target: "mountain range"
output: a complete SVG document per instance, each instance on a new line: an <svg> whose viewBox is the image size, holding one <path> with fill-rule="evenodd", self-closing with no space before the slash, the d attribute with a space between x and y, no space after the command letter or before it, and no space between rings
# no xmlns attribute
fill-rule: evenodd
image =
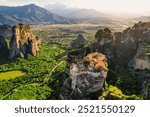
<svg viewBox="0 0 150 117"><path fill-rule="evenodd" d="M45 6L46 9L52 12L67 18L77 23L87 23L102 24L113 22L119 19L109 14L97 11L93 9L76 8L68 7L62 4L58 3L55 4L52 4Z"/></svg>
<svg viewBox="0 0 150 117"><path fill-rule="evenodd" d="M140 17L134 18L135 21L150 21L150 16L142 16Z"/></svg>
<svg viewBox="0 0 150 117"><path fill-rule="evenodd" d="M46 8L43 8L34 4L31 4L27 5L14 7L6 6L0 6L0 24L15 25L20 23L35 24L61 24L80 23L89 23L104 24L112 22L116 18L111 18L113 17L107 14L103 13L102 13L92 9L86 9L72 8L68 8L64 5L60 4L50 5L46 6Z"/></svg>
<svg viewBox="0 0 150 117"><path fill-rule="evenodd" d="M45 6L46 9L60 15L70 19L74 20L78 22L79 20L81 23L84 22L100 24L106 23L109 24L113 22L121 23L124 24L126 22L131 22L129 23L134 22L131 24L133 24L140 21L149 21L150 19L150 15L148 16L142 16L139 14L132 13L120 12L114 13L116 12L102 12L95 10L91 9L75 8L69 7L63 4L59 3L54 3L56 4L52 4Z"/></svg>
<svg viewBox="0 0 150 117"><path fill-rule="evenodd" d="M116 15L114 14L116 13L108 13L97 11L92 9L74 8L68 7L62 4L58 3L54 4L53 4L45 6L45 8L43 8L34 4L32 4L21 6L12 7L8 6L0 6L0 24L15 25L20 23L35 24L62 24L81 23L89 23L103 25L125 25L130 26L128 25L129 23L127 22L135 22L133 23L140 21L148 21L150 20L150 16L145 16L132 18L130 17L127 21L127 18L125 17L120 17Z"/></svg>
<svg viewBox="0 0 150 117"><path fill-rule="evenodd" d="M67 18L74 19L86 19L99 18L97 17L104 18L111 18L112 16L106 13L100 12L92 9L76 8L68 7L62 4L58 3L54 4L52 4L45 6L46 9L59 15L63 16Z"/></svg>
<svg viewBox="0 0 150 117"><path fill-rule="evenodd" d="M40 23L49 24L58 24L56 23L63 24L61 23L65 24L72 23L66 18L51 12L43 8L33 4L29 4L29 5L15 7L1 6L0 7L0 24L5 24L14 25L20 23L37 24L42 24Z"/></svg>

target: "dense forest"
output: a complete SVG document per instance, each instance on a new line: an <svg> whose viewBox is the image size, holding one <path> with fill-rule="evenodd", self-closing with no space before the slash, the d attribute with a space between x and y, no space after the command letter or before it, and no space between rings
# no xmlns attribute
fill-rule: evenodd
<svg viewBox="0 0 150 117"><path fill-rule="evenodd" d="M19 59L7 62L5 62L1 63L0 68L0 77L1 75L0 82L0 98L3 99L16 99L14 100L21 99L57 99L58 94L57 93L60 89L60 85L63 78L63 74L65 70L65 58L59 59L55 59L55 57L65 51L57 46L50 46L46 44L42 44L40 47L40 51L36 57L29 55L27 59ZM9 77L7 77L7 80L1 79L1 78L5 77L5 76L8 71L12 71L12 76L16 78L12 78L10 74ZM18 73L14 71L19 71L23 73L22 76L18 77ZM1 73L5 73L5 74L1 74Z"/></svg>

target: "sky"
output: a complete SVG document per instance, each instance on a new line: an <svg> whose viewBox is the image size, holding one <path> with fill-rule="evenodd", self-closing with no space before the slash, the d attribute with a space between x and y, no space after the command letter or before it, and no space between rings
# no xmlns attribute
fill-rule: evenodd
<svg viewBox="0 0 150 117"><path fill-rule="evenodd" d="M118 12L135 13L145 14L148 13L150 14L150 0L0 0L0 5L15 6L28 4L33 3L39 5L43 7L49 4L61 3L71 7L85 8L99 10L99 11Z"/></svg>

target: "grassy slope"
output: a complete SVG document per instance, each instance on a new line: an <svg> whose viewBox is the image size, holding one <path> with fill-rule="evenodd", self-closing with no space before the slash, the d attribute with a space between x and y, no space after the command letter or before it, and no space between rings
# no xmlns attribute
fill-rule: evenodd
<svg viewBox="0 0 150 117"><path fill-rule="evenodd" d="M6 80L13 79L24 75L26 74L21 71L10 71L6 72L0 73L0 80Z"/></svg>

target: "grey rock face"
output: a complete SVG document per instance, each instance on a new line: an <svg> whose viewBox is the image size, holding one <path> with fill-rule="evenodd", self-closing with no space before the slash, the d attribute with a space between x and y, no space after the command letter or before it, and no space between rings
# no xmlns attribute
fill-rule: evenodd
<svg viewBox="0 0 150 117"><path fill-rule="evenodd" d="M134 68L135 69L140 68L138 69L143 69L148 68L149 70L149 59L150 59L148 55L149 51L150 51L149 47L150 43L150 23L138 22L140 23L136 24L131 28L126 29L126 30L121 33L115 33L116 40L119 40L121 41L119 42L116 41L116 50L117 60L120 65L124 65L125 66L129 65L129 66Z"/></svg>
<svg viewBox="0 0 150 117"><path fill-rule="evenodd" d="M116 49L118 65L123 65L131 69L135 79L139 82L139 87L143 88L142 89L141 93L144 97L144 98L148 99L150 94L150 86L149 88L150 82L150 23L148 22L140 22L136 24L131 28L126 29L126 30L119 34L116 34L116 39L117 41L120 37L120 42L116 42Z"/></svg>
<svg viewBox="0 0 150 117"><path fill-rule="evenodd" d="M103 85L105 80L107 76L107 72L104 70L99 71L101 72L96 72L91 70L81 71L83 72L79 71L78 70L77 64L72 64L73 70L70 70L70 75L71 83L67 82L68 78L64 83L63 89L64 87L62 94L64 97L64 99L86 99L86 96L91 93L93 93L103 88ZM83 67L82 67L82 69L87 69Z"/></svg>
<svg viewBox="0 0 150 117"><path fill-rule="evenodd" d="M15 26L13 27L12 32L12 36L10 41L9 56L8 55L9 60L11 60L19 57L24 58L26 58L28 54L32 54L34 57L39 50L39 48L38 47L41 42L41 38L40 40L36 35L35 36L28 25L21 24L17 26Z"/></svg>
<svg viewBox="0 0 150 117"><path fill-rule="evenodd" d="M106 55L106 57L109 62L110 66L114 66L112 64L115 60L115 37L113 33L112 33L110 29L106 28L102 29L101 29L96 32L95 37L95 42L97 50L97 51L102 53Z"/></svg>
<svg viewBox="0 0 150 117"><path fill-rule="evenodd" d="M73 49L82 45L85 45L86 44L86 40L85 39L82 35L78 35L78 38L73 41L71 45L71 49Z"/></svg>
<svg viewBox="0 0 150 117"><path fill-rule="evenodd" d="M137 69L138 70L134 70L133 72L137 81L139 82L139 86L142 90L141 91L142 96L146 99L150 99L150 69L143 70Z"/></svg>
<svg viewBox="0 0 150 117"><path fill-rule="evenodd" d="M0 37L0 47L3 48L7 48L7 44L5 39L1 34Z"/></svg>
<svg viewBox="0 0 150 117"><path fill-rule="evenodd" d="M96 68L94 66L93 67L91 62L89 65L85 65L83 61L85 60L77 59L76 58L76 62L74 61L72 62L68 61L67 73L69 76L69 78L64 81L63 89L60 97L62 98L60 99L90 99L88 95L91 95L89 94L94 93L102 89L106 78L107 76L107 72L109 72L105 69L96 70ZM105 61L104 59L103 61Z"/></svg>
<svg viewBox="0 0 150 117"><path fill-rule="evenodd" d="M7 43L5 39L1 34L0 36L0 58L4 58L3 59L7 58L8 54L8 48Z"/></svg>
<svg viewBox="0 0 150 117"><path fill-rule="evenodd" d="M8 25L0 25L0 35L4 36L6 39L6 37L10 38L12 35L12 29L11 31L12 27Z"/></svg>

